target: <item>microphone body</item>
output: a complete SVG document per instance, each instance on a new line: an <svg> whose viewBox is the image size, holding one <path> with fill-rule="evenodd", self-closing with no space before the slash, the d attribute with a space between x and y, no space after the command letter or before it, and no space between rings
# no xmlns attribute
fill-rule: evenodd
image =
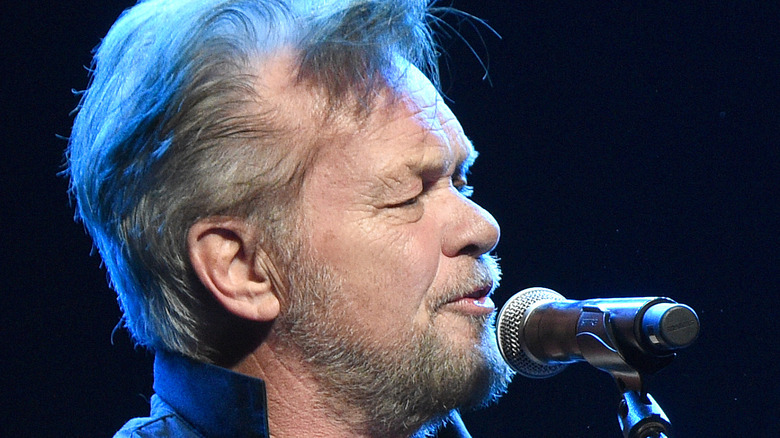
<svg viewBox="0 0 780 438"><path fill-rule="evenodd" d="M635 386L637 375L653 373L665 366L673 359L675 350L689 346L699 334L699 320L691 308L667 298L657 297L594 299L579 301L566 299L557 292L544 288L529 288L518 293L509 299L497 317L497 334L499 347L506 362L519 373L528 377L543 378L557 374L570 363L583 361L610 373L628 386Z"/></svg>

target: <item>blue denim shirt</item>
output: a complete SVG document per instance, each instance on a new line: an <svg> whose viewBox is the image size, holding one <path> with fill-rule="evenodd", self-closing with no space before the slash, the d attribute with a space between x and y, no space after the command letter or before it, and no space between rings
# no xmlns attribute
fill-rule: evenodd
<svg viewBox="0 0 780 438"><path fill-rule="evenodd" d="M155 357L154 372L154 389L156 394L152 396L150 417L131 419L114 437L234 438L239 437L268 438L268 432L265 385L263 381L219 367L194 361L174 354L158 352Z"/></svg>
<svg viewBox="0 0 780 438"><path fill-rule="evenodd" d="M154 373L154 389L156 394L152 396L150 416L130 420L116 433L115 438L169 437L174 438L269 438L265 386L263 381L219 367L194 361L175 354L159 352L155 356ZM470 438L458 413L453 411L450 423L436 435L440 438Z"/></svg>

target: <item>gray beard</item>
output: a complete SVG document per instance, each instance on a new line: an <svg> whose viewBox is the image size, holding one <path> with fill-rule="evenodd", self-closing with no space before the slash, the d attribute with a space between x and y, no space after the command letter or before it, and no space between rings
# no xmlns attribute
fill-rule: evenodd
<svg viewBox="0 0 780 438"><path fill-rule="evenodd" d="M466 353L454 352L446 336L434 327L437 309L431 309L431 324L397 340L388 348L386 339L381 346L375 340L367 339L353 315L348 314L349 306L341 305L346 296L340 281L329 267L306 258L301 251L291 272L289 306L277 322L280 346L298 354L320 387L322 407L331 410L354 431L376 437L410 436L416 432L423 436L439 427L453 409L483 407L498 399L506 390L513 374L501 357L495 341L494 317L470 317L470 324L477 345ZM480 263L482 275L489 275L498 279L498 268L494 261L485 257ZM468 291L478 279L473 278L458 287Z"/></svg>

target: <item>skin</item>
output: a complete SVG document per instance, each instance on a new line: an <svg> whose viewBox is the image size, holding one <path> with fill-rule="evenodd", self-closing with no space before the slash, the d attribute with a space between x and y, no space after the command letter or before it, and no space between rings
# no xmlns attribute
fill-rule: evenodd
<svg viewBox="0 0 780 438"><path fill-rule="evenodd" d="M473 270L477 258L493 249L499 239L499 228L492 216L465 196L467 166L474 160L475 152L457 120L428 80L417 69L409 69L401 80L402 98L375 112L359 132L344 143L332 143L323 147L304 187L303 215L307 218L308 240L316 258L327 262L343 280L350 299L345 304L366 337L380 341L408 335L408 327L421 328L434 323L442 333L449 333L453 345L463 349L473 348L475 334L468 315L483 315L494 311L492 301L448 295L457 281ZM481 284L482 288L492 289L492 284Z"/></svg>
<svg viewBox="0 0 780 438"><path fill-rule="evenodd" d="M395 91L385 90L368 119L360 122L346 116L333 119L328 141L318 141L317 159L307 173L300 197L306 256L327 267L339 281L333 301L345 333L376 351L397 349L400 343L427 330L453 357L473 356L485 334L485 319L496 310L489 297L497 274L486 267L484 257L498 243L499 229L493 217L467 197L466 173L476 154L459 123L430 82L416 69L408 66L393 82ZM274 323L285 313L288 282L264 250L255 246L256 231L234 218L207 218L194 225L187 234L191 260L198 276L225 308L243 318L272 324L266 339L233 370L266 380L269 426L273 437L368 437L366 430L349 426L352 421L366 421L363 407L346 404L333 409L334 399L328 399L310 363L285 340L284 325ZM299 126L301 135L315 135L313 117L322 101L309 88L294 82L294 56L283 53L263 65L258 86L268 102L278 105L289 126ZM396 436L409 436L421 423Z"/></svg>

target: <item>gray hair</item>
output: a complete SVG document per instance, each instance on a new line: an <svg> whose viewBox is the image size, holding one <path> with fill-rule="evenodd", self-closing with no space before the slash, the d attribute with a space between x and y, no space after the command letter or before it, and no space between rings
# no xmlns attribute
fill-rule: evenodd
<svg viewBox="0 0 780 438"><path fill-rule="evenodd" d="M436 51L429 25L429 6L425 0L308 0L146 0L123 12L95 52L90 85L81 98L66 156L71 195L76 203L76 217L83 222L103 260L124 315L123 322L139 345L181 353L206 362L218 362L223 354L218 324L228 321L192 270L187 253L186 233L198 219L216 215L244 217L260 227L262 242L279 252L292 228L288 218L311 156L289 153L299 140L292 128L281 123L277 108L267 105L255 86L257 66L283 47L293 48L298 57L297 80L313 84L326 92L331 108L358 101L358 107L366 108L399 57L420 69L437 85Z"/></svg>

